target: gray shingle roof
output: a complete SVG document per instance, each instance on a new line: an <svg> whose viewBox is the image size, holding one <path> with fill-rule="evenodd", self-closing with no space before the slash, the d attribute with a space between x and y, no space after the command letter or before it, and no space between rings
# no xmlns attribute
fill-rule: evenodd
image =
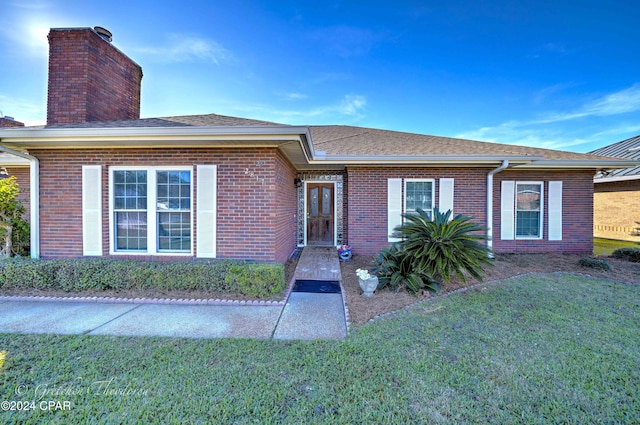
<svg viewBox="0 0 640 425"><path fill-rule="evenodd" d="M446 137L407 133L403 132L348 126L309 126L315 150L325 150L329 155L362 156L392 155L403 156L513 156L537 156L542 157L546 160L593 160L598 158L591 155L562 151L513 145L493 143Z"/></svg>
<svg viewBox="0 0 640 425"><path fill-rule="evenodd" d="M590 154L610 156L628 159L640 160L640 135L591 151ZM601 175L596 178L603 178L640 176L640 167L632 167L628 168L616 170L606 175Z"/></svg>
<svg viewBox="0 0 640 425"><path fill-rule="evenodd" d="M128 120L97 122L87 122L68 124L61 124L43 127L46 128L120 128L171 127L196 126L281 126L282 124L259 120L242 118L213 114L205 114L203 115L193 115L152 118L145 118L134 120Z"/></svg>
<svg viewBox="0 0 640 425"><path fill-rule="evenodd" d="M348 157L403 156L437 157L452 156L530 156L555 161L578 161L611 160L611 157L505 144L493 143L470 140L410 133L361 127L337 125L308 126L315 151L324 151L328 155ZM293 126L273 122L214 114L192 115L103 122L92 122L47 126L43 129L92 128L169 128L194 126L201 127L278 127L288 128Z"/></svg>

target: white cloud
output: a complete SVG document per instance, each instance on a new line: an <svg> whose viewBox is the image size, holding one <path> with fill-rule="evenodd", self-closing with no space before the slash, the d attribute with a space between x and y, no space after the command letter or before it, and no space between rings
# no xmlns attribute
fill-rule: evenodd
<svg viewBox="0 0 640 425"><path fill-rule="evenodd" d="M482 127L455 135L461 138L553 149L568 149L587 145L612 143L616 141L610 138L636 133L640 130L640 125L621 123L616 116L640 111L640 84L635 84L629 88L605 95L575 108L569 112L544 113L543 118L527 120L513 120L493 126ZM588 118L583 124L576 125L570 121Z"/></svg>
<svg viewBox="0 0 640 425"><path fill-rule="evenodd" d="M544 124L570 120L592 116L605 116L616 115L640 110L640 84L636 84L626 89L606 95L592 101L573 111L565 113L557 113L549 114L547 117L531 122L537 124Z"/></svg>
<svg viewBox="0 0 640 425"><path fill-rule="evenodd" d="M181 62L204 61L209 61L217 64L232 59L232 54L220 44L213 40L192 35L176 34L168 36L168 42L165 46L153 47L145 47L134 49L135 51L155 57L158 61L174 63Z"/></svg>
<svg viewBox="0 0 640 425"><path fill-rule="evenodd" d="M366 105L366 99L364 96L356 95L346 95L340 104L340 110L342 114L352 116L359 115Z"/></svg>

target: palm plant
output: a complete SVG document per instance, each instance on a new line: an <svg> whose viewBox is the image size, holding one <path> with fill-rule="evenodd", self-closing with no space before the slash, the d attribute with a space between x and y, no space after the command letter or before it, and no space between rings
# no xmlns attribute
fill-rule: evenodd
<svg viewBox="0 0 640 425"><path fill-rule="evenodd" d="M395 228L393 236L402 239L399 244L402 255L410 258L412 267L416 270L420 270L432 276L436 276L448 283L453 275L466 282L464 272L468 273L476 279L481 280L485 265L491 264L489 250L481 241L486 239L482 233L482 227L472 221L469 216L458 215L451 219L451 211L442 213L435 207L432 218L423 210L418 208L417 213L405 214L405 223Z"/></svg>
<svg viewBox="0 0 640 425"><path fill-rule="evenodd" d="M412 257L401 250L396 243L390 247L383 249L374 261L376 267L374 271L378 277L378 290L388 286L391 290L398 291L403 285L411 293L416 294L423 290L427 290L431 292L435 292L439 291L440 287L439 283L428 273L424 270L414 266Z"/></svg>

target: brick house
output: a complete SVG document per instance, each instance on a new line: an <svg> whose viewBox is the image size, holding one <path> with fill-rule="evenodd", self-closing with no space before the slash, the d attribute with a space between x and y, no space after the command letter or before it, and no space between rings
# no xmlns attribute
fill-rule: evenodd
<svg viewBox="0 0 640 425"><path fill-rule="evenodd" d="M597 174L594 180L594 236L605 238L640 242L640 166L636 166ZM640 161L640 136L637 136L612 144L591 152L591 154L612 156Z"/></svg>
<svg viewBox="0 0 640 425"><path fill-rule="evenodd" d="M0 150L27 160L30 165L32 256L46 258L97 256L143 259L237 258L268 262L284 262L296 247L311 245L337 246L348 242L357 254L373 255L392 242L391 230L402 221L402 215L419 207L431 212L435 207L471 216L487 229L488 243L495 252L592 252L593 206L593 177L597 171L632 166L639 162L599 156L349 126L294 126L213 114L139 119L141 68L111 44L111 33L101 28L52 29L50 33L49 88L47 126L0 129Z"/></svg>

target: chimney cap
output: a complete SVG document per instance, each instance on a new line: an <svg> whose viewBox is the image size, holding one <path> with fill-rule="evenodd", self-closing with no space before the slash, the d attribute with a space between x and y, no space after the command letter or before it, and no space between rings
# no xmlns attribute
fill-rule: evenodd
<svg viewBox="0 0 640 425"><path fill-rule="evenodd" d="M112 33L104 27L96 26L95 25L94 29L102 38L111 43L112 41Z"/></svg>

